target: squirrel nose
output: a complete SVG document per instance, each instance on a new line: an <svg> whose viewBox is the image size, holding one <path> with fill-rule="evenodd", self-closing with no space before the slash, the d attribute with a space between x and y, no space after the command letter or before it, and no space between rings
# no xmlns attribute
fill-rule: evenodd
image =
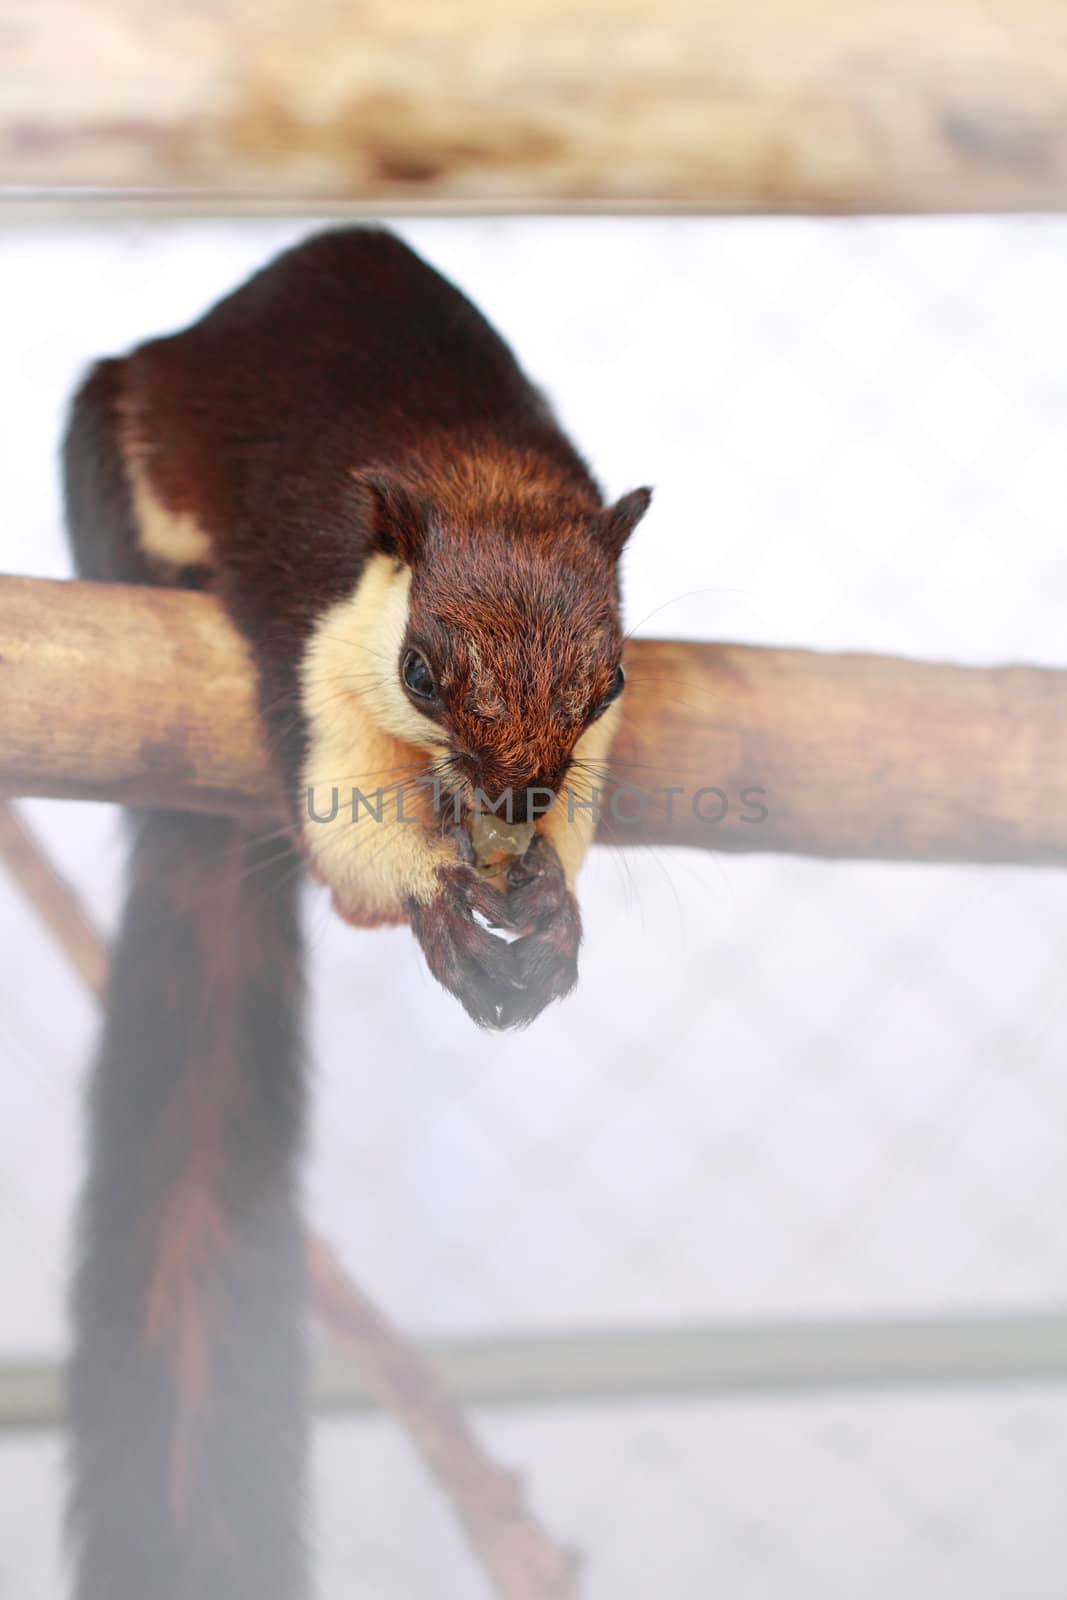
<svg viewBox="0 0 1067 1600"><path fill-rule="evenodd" d="M558 786L544 777L535 777L526 786L513 788L511 792L511 821L518 823L533 821L544 815L550 807Z"/></svg>
<svg viewBox="0 0 1067 1600"><path fill-rule="evenodd" d="M510 822L519 823L535 821L546 813L562 784L566 766L542 764L528 766L498 761L491 750L481 752L457 745L452 750L453 762L471 782L481 797L483 807Z"/></svg>

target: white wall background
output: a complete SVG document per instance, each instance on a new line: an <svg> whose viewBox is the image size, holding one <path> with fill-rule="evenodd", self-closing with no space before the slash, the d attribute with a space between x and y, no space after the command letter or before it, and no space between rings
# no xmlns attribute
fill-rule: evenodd
<svg viewBox="0 0 1067 1600"><path fill-rule="evenodd" d="M357 1276L416 1333L629 1325L690 1319L1036 1308L1063 1303L1067 1278L1067 913L1059 874L657 853L595 854L584 876L585 945L581 991L520 1037L483 1037L432 983L406 930L354 933L313 897L316 1095L307 1207ZM890 651L974 662L1064 662L1067 577L1061 529L1067 408L1066 224L1018 221L418 221L400 231L467 290L513 342L613 494L649 480L657 499L626 560L628 615L640 633ZM483 1430L499 1453L522 1468L554 1529L586 1549L588 1599L849 1600L923 1593L947 1600L1061 1600L1067 1557L1067 1394L1014 1391L577 1409L491 1417ZM54 458L65 400L85 362L187 321L306 226L183 222L8 228L0 240L0 568L66 575ZM80 1163L78 1106L96 1017L34 919L0 882L0 1120L0 1356L63 1353L68 1230ZM483 1599L485 1592L441 1504L388 1424L332 1422L318 1428L316 1498L322 1600ZM0 1440L0 1597L51 1600L61 1592L59 1442ZM114 920L123 863L120 818L106 807L35 803L28 812L106 924Z"/></svg>

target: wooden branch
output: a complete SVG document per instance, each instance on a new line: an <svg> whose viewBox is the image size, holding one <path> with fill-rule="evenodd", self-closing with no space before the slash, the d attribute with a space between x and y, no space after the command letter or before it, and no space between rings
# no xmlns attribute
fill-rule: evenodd
<svg viewBox="0 0 1067 1600"><path fill-rule="evenodd" d="M62 949L89 990L100 1000L107 986L108 958L105 944L69 883L62 877L14 806L0 800L0 863L7 871Z"/></svg>
<svg viewBox="0 0 1067 1600"><path fill-rule="evenodd" d="M601 841L682 844L735 851L786 852L830 857L1041 864L1067 864L1067 774L1062 757L1067 737L1067 672L1018 666L980 669L869 655L642 641L633 652L623 728L611 758L617 779L683 786L670 819L664 802L651 806L647 820L627 829L606 815ZM758 794L761 789L766 820L750 820ZM718 816L727 799L731 808L722 823L706 820ZM707 784L722 791L695 801Z"/></svg>
<svg viewBox="0 0 1067 1600"><path fill-rule="evenodd" d="M515 1476L497 1465L485 1454L430 1359L413 1347L342 1270L330 1245L319 1235L309 1231L307 1245L310 1297L316 1313L355 1367L366 1393L404 1428L466 1530L473 1549L494 1584L499 1600L576 1600L576 1558L556 1547L525 1506ZM11 805L0 803L0 864L9 870L95 997L102 1000L106 992L109 960L106 944L35 835Z"/></svg>
<svg viewBox="0 0 1067 1600"><path fill-rule="evenodd" d="M823 211L1062 209L1067 198L1067 11L1050 0L658 0L540 0L535 8L465 0L429 7L419 0L261 0L253 9L232 0L178 11L133 0L13 0L0 27L0 183L56 191L78 186L185 195L188 203L260 201L276 208L357 202L371 207L545 205Z"/></svg>
<svg viewBox="0 0 1067 1600"><path fill-rule="evenodd" d="M906 860L1064 864L1067 856L1067 673L1024 667L975 669L872 656L638 640L629 648L624 720L600 797L602 842ZM0 580L0 788L9 793L106 799L141 806L253 812L277 811L278 797L259 743L250 671L243 648L210 597L180 592L9 578Z"/></svg>
<svg viewBox="0 0 1067 1600"><path fill-rule="evenodd" d="M524 1505L518 1481L487 1458L433 1366L344 1275L330 1249L314 1240L309 1250L309 1269L316 1312L352 1358L374 1400L403 1424L423 1460L447 1494L500 1600L576 1600L576 1557L557 1548L540 1529Z"/></svg>
<svg viewBox="0 0 1067 1600"><path fill-rule="evenodd" d="M12 794L121 801L125 804L237 813L280 808L260 742L250 661L243 644L212 600L172 590L0 577L0 789Z"/></svg>

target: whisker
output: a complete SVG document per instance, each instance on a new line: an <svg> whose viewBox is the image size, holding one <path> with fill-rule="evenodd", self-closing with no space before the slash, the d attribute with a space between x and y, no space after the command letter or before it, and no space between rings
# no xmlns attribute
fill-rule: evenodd
<svg viewBox="0 0 1067 1600"><path fill-rule="evenodd" d="M694 596L711 593L732 594L744 592L734 587L715 584L697 587L677 595L663 602L640 619L623 636L624 643L632 639L637 629L671 606Z"/></svg>
<svg viewBox="0 0 1067 1600"><path fill-rule="evenodd" d="M373 649L362 642L334 632L316 631L318 637L326 638L354 649L359 649L391 666L390 660L380 652Z"/></svg>

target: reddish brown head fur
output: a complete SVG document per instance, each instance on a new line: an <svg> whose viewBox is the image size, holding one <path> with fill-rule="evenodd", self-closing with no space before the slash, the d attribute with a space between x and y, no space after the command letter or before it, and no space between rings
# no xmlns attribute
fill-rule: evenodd
<svg viewBox="0 0 1067 1600"><path fill-rule="evenodd" d="M409 617L398 672L408 651L419 653L433 677L433 694L411 696L416 709L438 721L449 745L452 773L494 801L510 789L516 820L525 816L525 791L537 787L557 791L563 782L575 743L617 689L622 647L617 561L626 539L649 504L650 490L636 490L608 509L547 476L543 461L499 458L454 460L435 479L431 495L380 472L360 477L374 498L379 547L412 568Z"/></svg>

